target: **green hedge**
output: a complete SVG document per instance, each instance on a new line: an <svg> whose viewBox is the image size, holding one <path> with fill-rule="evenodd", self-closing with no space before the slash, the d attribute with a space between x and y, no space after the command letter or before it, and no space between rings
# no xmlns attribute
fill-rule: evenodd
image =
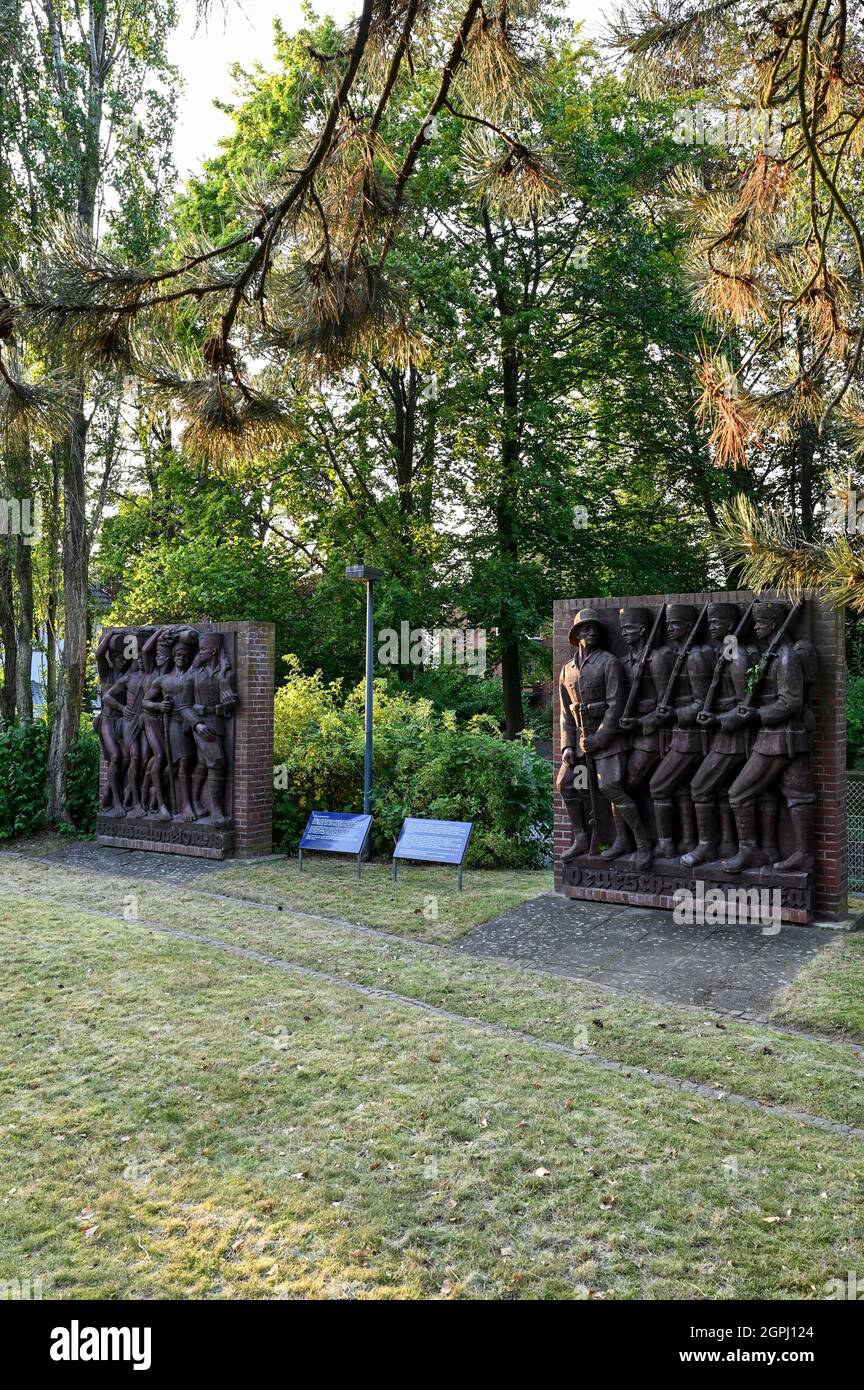
<svg viewBox="0 0 864 1390"><path fill-rule="evenodd" d="M864 677L847 676L846 699L847 739L847 761L849 767L864 768Z"/></svg>
<svg viewBox="0 0 864 1390"><path fill-rule="evenodd" d="M34 832L46 822L47 764L50 729L45 720L31 722L18 722L0 729L0 840L8 840ZM69 782L66 808L72 819L72 825L64 823L59 828L66 833L88 836L94 834L98 801L99 759L99 744L89 717L85 717L77 740L68 757Z"/></svg>
<svg viewBox="0 0 864 1390"><path fill-rule="evenodd" d="M547 861L551 843L551 766L535 753L529 740L506 741L491 716L477 715L460 724L452 711L437 712L430 700L417 700L382 681L376 682L373 851L389 855L405 815L475 821L475 828L469 848L468 863L486 867L536 867ZM340 682L326 683L320 672L307 678L294 658L286 658L289 678L276 694L276 785L275 828L278 847L295 850L310 810L357 811L362 805L364 737L364 698L362 685L346 694Z"/></svg>

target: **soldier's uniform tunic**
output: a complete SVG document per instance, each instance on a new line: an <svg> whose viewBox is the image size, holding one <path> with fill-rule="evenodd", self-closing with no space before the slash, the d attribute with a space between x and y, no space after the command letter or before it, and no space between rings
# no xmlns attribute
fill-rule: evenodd
<svg viewBox="0 0 864 1390"><path fill-rule="evenodd" d="M578 706L586 735L597 735L598 745L592 754L596 769L598 788L605 797L620 799L624 794L627 742L617 725L627 697L622 666L611 652L596 648L587 652L581 662L576 656L562 668L559 682L561 747L573 749L576 756L572 768L563 762L557 778L557 787L565 801L586 801L588 796L587 790L574 786L574 771L586 762L579 750L579 729L572 707ZM581 775L576 781L588 780Z"/></svg>
<svg viewBox="0 0 864 1390"><path fill-rule="evenodd" d="M629 735L629 747L626 772L626 785L630 788L638 787L655 768L661 758L661 744L659 731L644 733L640 724L654 712L663 698L676 656L668 645L653 648L647 659L633 713L639 724ZM642 650L642 646L626 650L621 660L629 693L634 682Z"/></svg>
<svg viewBox="0 0 864 1390"><path fill-rule="evenodd" d="M746 763L730 787L729 799L733 809L750 806L777 783L790 808L814 804L816 798L809 759L810 737L804 722L804 667L801 659L789 641L784 638L768 666L756 697L755 708L758 714L759 728Z"/></svg>
<svg viewBox="0 0 864 1390"><path fill-rule="evenodd" d="M738 643L733 658L723 661L722 672L712 712L720 719L720 728L710 732L709 751L692 781L691 794L695 806L712 803L727 787L741 769L747 757L747 735L743 729L728 730L723 727L726 715L733 715L747 695L747 672L756 656L755 649ZM709 652L715 661L719 658L723 649L723 643L704 648L707 656Z"/></svg>

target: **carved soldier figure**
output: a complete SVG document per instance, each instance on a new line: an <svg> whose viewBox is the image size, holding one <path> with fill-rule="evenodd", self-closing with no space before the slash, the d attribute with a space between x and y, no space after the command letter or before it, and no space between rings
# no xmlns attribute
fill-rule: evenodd
<svg viewBox="0 0 864 1390"><path fill-rule="evenodd" d="M138 630L127 630L124 636L128 651L134 652L133 658L120 678L103 696L103 703L118 712L118 729L124 753L124 808L127 819L143 818L147 813L142 797L143 773L148 750L143 718L143 702L150 677L143 667L141 653L142 633Z"/></svg>
<svg viewBox="0 0 864 1390"><path fill-rule="evenodd" d="M715 687L710 709L700 710L696 722L701 730L711 731L708 753L692 781L691 790L698 830L698 845L682 857L682 864L690 867L716 861L722 853L735 854L734 846L729 845L729 830L721 834L721 798L727 798L729 787L747 758L746 735L737 722L735 712L747 693L747 672L755 657L755 650L732 637L740 619L739 608L733 603L716 602L709 604L707 618L710 643L704 650L712 655L720 677Z"/></svg>
<svg viewBox="0 0 864 1390"><path fill-rule="evenodd" d="M646 656L637 694L633 700L633 713L620 719L620 727L631 735L628 754L626 784L631 789L640 786L655 768L661 757L660 738L656 728L644 731L643 722L655 713L664 696L674 662L674 655L667 645L656 643ZM649 610L641 608L620 609L620 632L627 649L621 659L629 691L627 700L630 704L632 690L653 623L653 616Z"/></svg>
<svg viewBox="0 0 864 1390"><path fill-rule="evenodd" d="M782 605L772 601L759 601L754 604L754 626L761 657L752 703L742 702L726 721L727 730L754 728L758 730L747 761L730 788L729 797L738 831L739 851L732 859L723 862L724 871L735 872L762 865L763 857L757 845L756 828L757 805L778 786L789 808L794 837L794 850L785 860L774 865L778 872L811 871L813 866L813 810L815 795L809 756L812 715L805 706L805 660L785 634L773 644L785 618Z"/></svg>
<svg viewBox="0 0 864 1390"><path fill-rule="evenodd" d="M617 657L601 648L602 624L598 612L587 608L577 613L568 637L575 650L574 658L562 668L560 679L562 763L557 782L574 830L574 840L563 856L565 863L587 852L591 840L585 822L585 802L590 792L586 754L596 769L596 787L600 794L610 800L616 828L623 822L631 831L636 844L638 868L650 867L651 847L635 802L624 787L627 743L618 726L625 701L624 673Z"/></svg>
<svg viewBox="0 0 864 1390"><path fill-rule="evenodd" d="M220 633L206 632L200 638L199 652L191 668L186 700L180 714L193 733L198 755L198 763L193 777L192 802L196 818L215 826L226 824L225 799L226 740L225 720L233 714L238 699L230 683L229 668ZM208 810L201 804L206 781Z"/></svg>
<svg viewBox="0 0 864 1390"><path fill-rule="evenodd" d="M689 787L694 771L703 758L702 733L695 721L702 708L710 679L710 670L704 649L694 642L685 650L697 617L695 607L687 604L670 604L667 609L667 635L675 660L687 650L673 689L669 694L672 706L661 705L643 721L643 731L652 732L674 723L668 750L651 778L649 788L654 807L658 833L655 855L661 858L674 858L696 847L695 818ZM675 836L675 805L677 801L682 837L681 846L676 851Z"/></svg>
<svg viewBox="0 0 864 1390"><path fill-rule="evenodd" d="M143 706L145 713L155 716L167 716L167 738L163 732L162 742L166 749L169 776L176 786L174 821L191 822L196 818L191 799L191 777L195 759L195 746L187 721L181 712L191 701L191 677L189 669L194 654L190 630L174 643L171 653L171 668L151 676Z"/></svg>

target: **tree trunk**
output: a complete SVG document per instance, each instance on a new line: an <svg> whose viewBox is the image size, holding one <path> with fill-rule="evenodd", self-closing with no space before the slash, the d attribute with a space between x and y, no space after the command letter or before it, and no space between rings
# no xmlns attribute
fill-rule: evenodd
<svg viewBox="0 0 864 1390"><path fill-rule="evenodd" d="M16 697L17 637L14 610L14 598L12 580L12 567L9 554L9 543L5 537L0 537L0 643L2 643L4 663L3 673L4 677L2 692L0 692L0 716L4 724L11 723L15 718Z"/></svg>
<svg viewBox="0 0 864 1390"><path fill-rule="evenodd" d="M46 699L49 716L52 720L56 709L58 683L57 660L57 645L59 602L60 559L59 552L61 485L61 457L59 448L55 444L51 451L52 480L51 508L47 530L48 554L48 590L46 606Z"/></svg>
<svg viewBox="0 0 864 1390"><path fill-rule="evenodd" d="M488 212L484 206L482 216L490 275L494 287L499 330L502 397L501 465L495 509L496 527L495 543L499 553L508 565L518 563L519 555L516 527L519 487L520 433L519 355L514 340L513 311L504 281L503 259L497 248ZM518 630L509 626L506 616L509 606L503 593L500 602L501 660L505 733L508 739L514 739L525 727L521 685L522 681L521 655Z"/></svg>
<svg viewBox="0 0 864 1390"><path fill-rule="evenodd" d="M21 509L22 527L14 543L14 568L17 596L16 644L17 648L16 675L16 700L18 717L23 720L33 720L32 686L31 682L34 608L32 552L33 532L27 537L24 532L25 507L29 504L31 529L35 519L35 500L33 496L32 463L28 446L10 462L10 469L14 482L14 489Z"/></svg>
<svg viewBox="0 0 864 1390"><path fill-rule="evenodd" d="M49 754L49 780L48 814L51 819L69 819L65 811L66 789L66 759L80 729L88 645L88 573L89 551L86 509L85 468L87 424L83 409L83 391L79 388L79 408L72 431L64 447L63 467L64 503L64 536L62 565L64 588L64 642L56 710Z"/></svg>

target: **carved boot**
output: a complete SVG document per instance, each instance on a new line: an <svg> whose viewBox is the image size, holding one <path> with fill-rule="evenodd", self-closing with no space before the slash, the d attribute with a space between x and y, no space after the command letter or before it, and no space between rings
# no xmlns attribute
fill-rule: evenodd
<svg viewBox="0 0 864 1390"><path fill-rule="evenodd" d="M654 849L654 858L671 859L676 858L675 845L673 836L674 828L674 804L670 801L655 802L654 806L658 835L658 841Z"/></svg>
<svg viewBox="0 0 864 1390"><path fill-rule="evenodd" d="M693 803L689 796L678 797L678 806L681 829L681 841L679 847L679 854L683 855L691 852L695 849L697 842L696 822Z"/></svg>
<svg viewBox="0 0 864 1390"><path fill-rule="evenodd" d="M775 865L780 856L777 840L777 828L779 808L779 804L776 798L769 797L759 803L759 810L761 861L762 865Z"/></svg>
<svg viewBox="0 0 864 1390"><path fill-rule="evenodd" d="M196 819L203 819L207 813L201 799L204 785L207 775L207 769L199 767L195 771L192 780L192 808Z"/></svg>
<svg viewBox="0 0 864 1390"><path fill-rule="evenodd" d="M695 810L699 839L695 848L682 856L681 864L690 867L716 861L718 857L717 847L719 818L716 806L711 803L700 803L695 805Z"/></svg>
<svg viewBox="0 0 864 1390"><path fill-rule="evenodd" d="M225 773L211 768L207 780L209 809L209 813L207 818L212 825L220 826L225 824L226 818L223 808L223 803L225 791Z"/></svg>
<svg viewBox="0 0 864 1390"><path fill-rule="evenodd" d="M613 808L617 824L619 816L629 828L634 838L636 849L636 866L639 870L644 871L650 868L652 860L652 848L637 807L632 801L629 805L619 805Z"/></svg>
<svg viewBox="0 0 864 1390"><path fill-rule="evenodd" d="M779 872L811 872L814 866L812 849L813 843L813 804L801 804L788 807L793 830L795 849L783 862L775 863L774 868Z"/></svg>
<svg viewBox="0 0 864 1390"><path fill-rule="evenodd" d="M589 846L589 837L585 830L581 804L577 801L567 799L564 803L573 828L574 838L568 849L564 851L561 857L563 863L569 862L587 853Z"/></svg>
<svg viewBox="0 0 864 1390"><path fill-rule="evenodd" d="M727 796L720 800L718 810L720 834L720 840L718 848L718 856L719 860L730 859L735 855L737 848L734 817Z"/></svg>
<svg viewBox="0 0 864 1390"><path fill-rule="evenodd" d="M611 860L632 852L623 812L617 805L613 804L611 810L616 833L612 844L606 849L602 851L601 856L604 860Z"/></svg>
<svg viewBox="0 0 864 1390"><path fill-rule="evenodd" d="M759 867L760 857L756 841L756 808L754 804L734 808L734 816L737 829L739 846L737 854L732 858L721 863L724 872L737 873L750 868Z"/></svg>

